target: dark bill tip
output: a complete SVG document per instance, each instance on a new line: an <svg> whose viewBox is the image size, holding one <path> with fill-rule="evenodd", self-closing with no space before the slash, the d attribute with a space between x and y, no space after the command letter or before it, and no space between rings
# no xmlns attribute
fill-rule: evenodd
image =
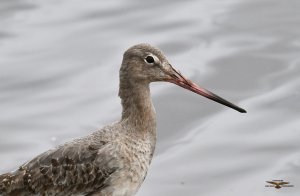
<svg viewBox="0 0 300 196"><path fill-rule="evenodd" d="M245 109L241 108L234 104L209 91L199 86L182 76L180 72L177 71L170 65L172 69L172 73L170 74L172 78L173 79L168 79L167 81L171 82L186 89L191 91L195 93L203 96L214 101L224 105L233 109L241 113L247 113L247 111Z"/></svg>

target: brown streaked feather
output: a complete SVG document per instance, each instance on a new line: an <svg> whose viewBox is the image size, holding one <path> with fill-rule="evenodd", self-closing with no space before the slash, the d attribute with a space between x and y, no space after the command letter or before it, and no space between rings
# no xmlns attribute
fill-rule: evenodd
<svg viewBox="0 0 300 196"><path fill-rule="evenodd" d="M111 144L109 142L101 141L97 141L97 143L86 143L84 138L64 145L52 150L50 150L38 156L29 162L23 165L16 171L12 173L8 173L0 176L0 194L3 195L21 196L30 195L61 195L86 194L91 191L99 189L102 187L107 186L106 181L112 173L119 169L114 155L115 151Z"/></svg>

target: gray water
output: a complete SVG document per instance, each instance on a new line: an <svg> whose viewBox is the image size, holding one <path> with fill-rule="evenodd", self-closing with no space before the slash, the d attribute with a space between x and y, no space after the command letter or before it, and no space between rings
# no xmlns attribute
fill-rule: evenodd
<svg viewBox="0 0 300 196"><path fill-rule="evenodd" d="M0 172L9 171L40 153L59 144L84 135L120 118L120 101L118 97L118 71L124 50L132 45L143 42L150 43L162 49L172 64L190 79L246 109L249 113L241 114L171 84L157 83L150 85L158 119L158 142L155 156L147 177L137 196L170 195L183 196L231 196L235 195L260 196L282 195L297 196L300 192L300 62L300 1L294 0L239 0L157 1L136 1L50 0L46 1L30 0L0 0ZM265 181L275 179L288 181L295 186L280 189L268 188Z"/></svg>

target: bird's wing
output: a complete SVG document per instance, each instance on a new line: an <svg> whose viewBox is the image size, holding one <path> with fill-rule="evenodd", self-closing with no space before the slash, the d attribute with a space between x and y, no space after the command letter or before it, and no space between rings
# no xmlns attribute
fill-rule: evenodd
<svg viewBox="0 0 300 196"><path fill-rule="evenodd" d="M279 186L282 185L289 184L289 182L285 182L275 181L265 181L268 183Z"/></svg>
<svg viewBox="0 0 300 196"><path fill-rule="evenodd" d="M277 184L282 185L289 184L289 182L280 182Z"/></svg>
<svg viewBox="0 0 300 196"><path fill-rule="evenodd" d="M266 182L274 185L278 185L278 183L276 182L270 181L266 181Z"/></svg>
<svg viewBox="0 0 300 196"><path fill-rule="evenodd" d="M96 188L100 188L106 185L106 179L118 169L118 163L114 146L107 142L96 141L98 143L76 142L68 143L53 150L50 150L38 156L29 162L20 167L16 172L7 174L0 176L0 194L7 193L28 192L29 194L55 193L60 192L60 195L67 195L71 193L77 194L77 193L85 193ZM10 182L3 184L6 179ZM82 192L83 189L87 192Z"/></svg>

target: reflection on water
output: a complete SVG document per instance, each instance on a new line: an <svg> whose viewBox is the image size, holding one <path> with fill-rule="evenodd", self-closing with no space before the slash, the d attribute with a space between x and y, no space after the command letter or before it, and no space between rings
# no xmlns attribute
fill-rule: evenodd
<svg viewBox="0 0 300 196"><path fill-rule="evenodd" d="M158 144L156 154L148 176L138 195L272 195L277 194L294 195L298 193L300 157L299 144L300 87L299 30L300 16L298 12L300 4L297 0L285 1L234 1L152 1L147 3L139 1L113 1L107 2L74 0L27 1L12 0L0 2L0 121L0 172L11 170L20 164L40 153L65 141L84 135L106 124L117 120L120 116L120 102L117 96L118 89L118 71L123 51L131 45L142 42L149 42L163 49L173 65L201 85L246 108L249 113L241 114L169 84L152 84L152 93L157 112L158 124ZM296 187L277 190L265 187L265 180L282 179L290 182Z"/></svg>

